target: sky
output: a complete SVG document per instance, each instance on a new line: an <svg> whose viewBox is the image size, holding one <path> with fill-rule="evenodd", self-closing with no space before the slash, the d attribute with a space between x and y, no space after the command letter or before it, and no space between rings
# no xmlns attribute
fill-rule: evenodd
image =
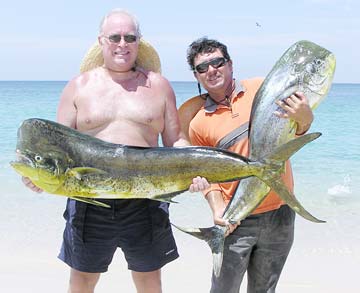
<svg viewBox="0 0 360 293"><path fill-rule="evenodd" d="M100 21L107 12L114 8L125 8L139 19L143 37L155 47L160 56L162 67L162 74L171 81L194 81L194 77L186 62L186 50L192 41L203 36L216 39L226 44L234 63L234 76L242 79L257 76L265 76L287 48L297 41L302 40L312 41L326 48L334 53L337 59L337 65L334 82L341 83L360 83L360 1L356 0L278 0L251 1L233 0L216 1L190 0L168 1L152 0L93 1L73 0L35 0L29 1L9 0L2 3L0 11L0 80L69 80L78 74L80 62L88 49L96 40Z"/></svg>

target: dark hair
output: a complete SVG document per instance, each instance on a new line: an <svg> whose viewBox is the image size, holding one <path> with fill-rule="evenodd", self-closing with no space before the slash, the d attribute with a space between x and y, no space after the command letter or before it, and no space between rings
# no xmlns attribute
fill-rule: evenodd
<svg viewBox="0 0 360 293"><path fill-rule="evenodd" d="M207 37L203 37L198 39L191 43L187 51L187 61L192 71L195 71L194 62L195 57L199 54L206 53L211 53L218 49L222 52L224 58L228 59L226 60L231 60L231 59L228 53L226 45L225 45L218 41L213 39L208 39Z"/></svg>

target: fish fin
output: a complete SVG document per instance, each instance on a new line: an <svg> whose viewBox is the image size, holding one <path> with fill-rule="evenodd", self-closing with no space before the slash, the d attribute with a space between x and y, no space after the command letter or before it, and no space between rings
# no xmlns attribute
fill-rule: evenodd
<svg viewBox="0 0 360 293"><path fill-rule="evenodd" d="M86 198L75 196L71 197L70 198L83 202L97 206L108 208L111 208L111 206L101 202L97 201L93 199Z"/></svg>
<svg viewBox="0 0 360 293"><path fill-rule="evenodd" d="M272 152L262 159L265 161L268 162L283 162L287 160L295 153L305 145L321 136L321 133L317 132L313 132L315 133L309 133L293 139L286 143L278 147Z"/></svg>
<svg viewBox="0 0 360 293"><path fill-rule="evenodd" d="M318 219L309 213L301 204L296 198L294 194L288 190L288 189L284 184L279 174L276 170L276 165L281 164L290 158L291 156L305 145L321 136L321 133L315 132L316 133L311 133L295 138L284 144L276 148L273 152L262 158L263 162L270 164L270 169L268 169L264 176L260 176L259 179L265 183L279 195L281 199L287 203L294 211L304 218L313 222L320 223L324 223L325 221Z"/></svg>
<svg viewBox="0 0 360 293"><path fill-rule="evenodd" d="M173 198L180 194L184 192L185 191L179 191L171 193L163 194L156 195L150 199L155 200L163 202L173 203L177 203L179 202L173 201Z"/></svg>
<svg viewBox="0 0 360 293"><path fill-rule="evenodd" d="M188 228L180 227L176 225L171 224L179 230L186 233L198 238L207 242L212 252L213 258L213 269L215 277L218 277L220 274L223 258L223 254L225 237L226 227L216 225L212 227L206 228Z"/></svg>
<svg viewBox="0 0 360 293"><path fill-rule="evenodd" d="M280 177L279 178L275 178L271 179L268 181L264 182L274 190L280 197L288 205L297 213L304 218L310 221L317 223L325 223L326 221L321 220L315 217L308 212L301 204L296 198L294 194L288 190L288 189L285 185Z"/></svg>
<svg viewBox="0 0 360 293"><path fill-rule="evenodd" d="M96 174L101 175L107 174L107 172L100 169L89 167L75 167L77 168L68 169L66 172L67 175L76 177L76 179L81 180L84 175Z"/></svg>
<svg viewBox="0 0 360 293"><path fill-rule="evenodd" d="M154 199L154 200L162 202L171 203L177 204L180 203L171 199L161 199L158 198Z"/></svg>

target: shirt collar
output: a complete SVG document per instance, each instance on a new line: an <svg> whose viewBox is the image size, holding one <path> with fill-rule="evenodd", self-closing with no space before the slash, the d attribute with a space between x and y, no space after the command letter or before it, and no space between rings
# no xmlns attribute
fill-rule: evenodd
<svg viewBox="0 0 360 293"><path fill-rule="evenodd" d="M206 97L207 97L205 101L204 107L204 111L207 113L214 113L217 109L219 105L207 94ZM237 95L242 92L245 92L246 90L242 85L240 81L236 80L235 83L235 87L234 91L235 91Z"/></svg>

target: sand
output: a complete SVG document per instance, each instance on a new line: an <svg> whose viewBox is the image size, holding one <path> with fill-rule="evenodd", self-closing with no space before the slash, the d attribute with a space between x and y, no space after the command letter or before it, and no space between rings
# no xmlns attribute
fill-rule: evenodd
<svg viewBox="0 0 360 293"><path fill-rule="evenodd" d="M23 194L8 194L2 197L0 203L3 208L1 220L0 255L1 262L0 271L0 292L12 293L35 292L39 293L46 292L58 293L67 291L69 268L56 258L61 242L63 225L62 212L65 200L56 196L32 194L22 188ZM357 282L360 262L360 238L358 231L359 215L351 213L340 215L323 212L320 216L328 220L327 224L315 224L297 217L296 226L295 242L279 283L277 292L283 293L288 292L294 293L301 292L328 293L337 292L356 293L360 292L360 287ZM174 231L181 257L163 268L163 292L209 292L212 261L210 251L206 243L178 231ZM95 292L101 293L116 292L135 292L130 273L120 250L118 250L108 272L102 275ZM211 220L210 214L200 197L194 196L191 201L193 204L171 206L171 217L174 222L181 225L202 226L207 225ZM245 292L246 280L240 292ZM17 196L22 197L23 201L16 201ZM10 202L11 196L16 198Z"/></svg>

